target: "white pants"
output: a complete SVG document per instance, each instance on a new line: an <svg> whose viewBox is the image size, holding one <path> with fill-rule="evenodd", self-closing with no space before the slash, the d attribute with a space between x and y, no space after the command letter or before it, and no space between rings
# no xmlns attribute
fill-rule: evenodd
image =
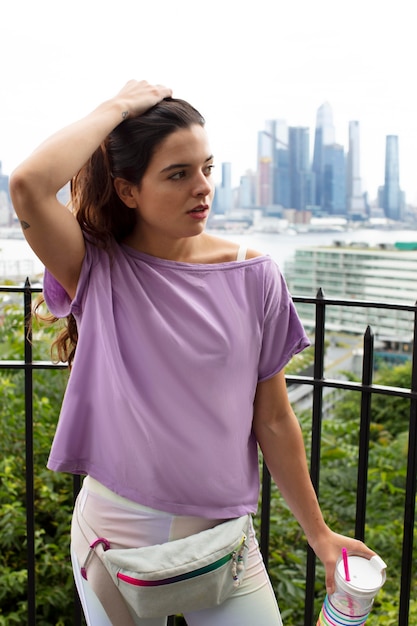
<svg viewBox="0 0 417 626"><path fill-rule="evenodd" d="M88 626L166 626L167 618L156 618L142 619L133 614L114 584L101 560L95 555L88 561L87 571L88 581L81 576L81 568L89 551L89 542L85 535L83 525L87 524L97 536L105 537L114 548L128 548L145 546L180 538L214 526L222 521L185 516L176 516L139 505L115 494L87 476L77 499L71 534L71 555L75 580L86 620ZM282 626L279 610L258 546L252 527L250 531L248 560L244 578L238 590L220 606L183 615L189 626L253 626L258 623L264 626Z"/></svg>

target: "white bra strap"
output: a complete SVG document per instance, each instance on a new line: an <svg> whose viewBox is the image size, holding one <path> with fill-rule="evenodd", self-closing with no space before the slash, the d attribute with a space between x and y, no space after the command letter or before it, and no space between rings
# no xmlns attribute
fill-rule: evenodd
<svg viewBox="0 0 417 626"><path fill-rule="evenodd" d="M247 250L247 246L246 246L242 244L239 247L237 254L236 261L244 261L246 258Z"/></svg>

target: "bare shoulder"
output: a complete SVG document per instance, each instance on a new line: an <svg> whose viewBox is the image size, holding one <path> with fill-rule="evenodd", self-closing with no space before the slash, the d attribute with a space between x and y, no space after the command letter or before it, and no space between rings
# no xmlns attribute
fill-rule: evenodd
<svg viewBox="0 0 417 626"><path fill-rule="evenodd" d="M246 254L246 259L249 259L258 257L265 256L265 254L261 252L254 249L248 248Z"/></svg>
<svg viewBox="0 0 417 626"><path fill-rule="evenodd" d="M241 245L237 243L224 238L211 235L205 233L205 253L207 257L207 262L217 263L222 262L230 262L236 260ZM246 248L246 252L245 259L250 259L258 257L266 256L261 252L251 248Z"/></svg>

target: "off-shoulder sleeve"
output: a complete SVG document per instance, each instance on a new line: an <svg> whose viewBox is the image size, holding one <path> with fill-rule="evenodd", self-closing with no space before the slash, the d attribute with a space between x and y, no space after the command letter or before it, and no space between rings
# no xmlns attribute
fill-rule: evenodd
<svg viewBox="0 0 417 626"><path fill-rule="evenodd" d="M94 247L90 243L86 241L86 251L77 287L76 294L73 301L62 286L49 270L45 268L43 283L43 293L47 307L52 314L58 318L63 318L72 313L77 314L82 307L82 304L88 283L90 271L93 262L94 254Z"/></svg>
<svg viewBox="0 0 417 626"><path fill-rule="evenodd" d="M264 306L264 320L262 346L259 363L258 374L258 381L267 380L284 368L293 355L297 354L310 345L309 341L298 315L284 279L277 265L272 260L268 271L265 275Z"/></svg>

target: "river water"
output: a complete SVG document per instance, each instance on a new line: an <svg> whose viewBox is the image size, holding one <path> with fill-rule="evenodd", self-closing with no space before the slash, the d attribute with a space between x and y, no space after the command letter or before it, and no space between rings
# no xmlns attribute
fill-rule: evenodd
<svg viewBox="0 0 417 626"><path fill-rule="evenodd" d="M234 234L228 233L223 236L229 239L260 251L271 256L280 266L284 270L285 263L293 258L297 248L318 245L331 245L334 241L351 242L363 242L372 246L384 243L406 242L417 241L417 230L346 229L339 231L311 232L295 234L279 233L252 233ZM42 274L43 266L23 239L0 239L0 283L6 279L17 275L28 276L32 280Z"/></svg>

